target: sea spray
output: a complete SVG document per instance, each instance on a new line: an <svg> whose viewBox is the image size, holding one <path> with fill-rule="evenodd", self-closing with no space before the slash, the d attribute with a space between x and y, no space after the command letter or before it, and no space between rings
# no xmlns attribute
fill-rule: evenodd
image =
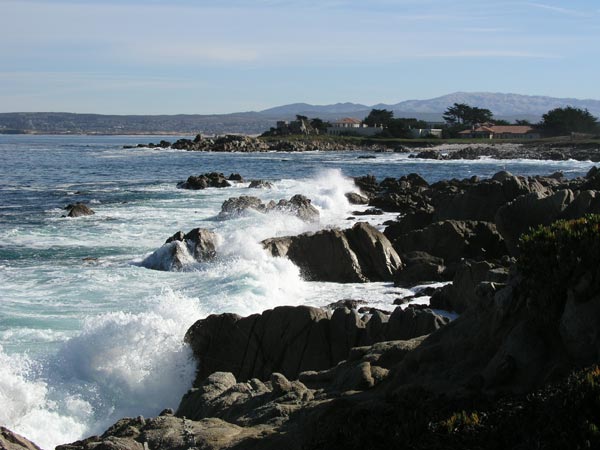
<svg viewBox="0 0 600 450"><path fill-rule="evenodd" d="M177 407L179 400L191 385L195 369L195 363L187 346L183 342L183 334L195 320L205 315L197 300L188 298L169 289L148 300L148 312L138 313L113 312L87 319L80 334L67 341L56 354L30 361L23 355L2 355L3 361L0 371L0 392L6 406L1 422L46 448L77 439L88 434L99 433L121 416L155 415L166 407Z"/></svg>

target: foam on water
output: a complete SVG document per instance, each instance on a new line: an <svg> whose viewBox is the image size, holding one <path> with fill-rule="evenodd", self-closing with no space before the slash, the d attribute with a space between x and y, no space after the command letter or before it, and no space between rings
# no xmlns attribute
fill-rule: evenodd
<svg viewBox="0 0 600 450"><path fill-rule="evenodd" d="M0 397L3 407L0 411L0 422L33 440L45 448L72 441L86 434L98 433L120 417L157 414L164 407L176 407L180 398L191 385L195 369L195 364L190 350L182 341L185 332L194 321L205 314L197 301L166 289L155 297L148 299L148 311L138 314L115 312L87 318L79 335L66 342L56 354L48 358L34 359L22 354L7 355L0 352Z"/></svg>

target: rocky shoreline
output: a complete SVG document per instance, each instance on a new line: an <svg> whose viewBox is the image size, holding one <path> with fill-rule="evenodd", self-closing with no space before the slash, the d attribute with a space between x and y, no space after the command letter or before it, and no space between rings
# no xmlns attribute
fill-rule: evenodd
<svg viewBox="0 0 600 450"><path fill-rule="evenodd" d="M447 160L474 160L482 158L489 158L502 160L515 159L528 159L561 161L570 160L600 162L600 144L569 142L563 143L536 143L514 144L505 143L493 144L462 144L445 145L415 152L411 157L424 159Z"/></svg>
<svg viewBox="0 0 600 450"><path fill-rule="evenodd" d="M585 177L568 180L561 173L525 178L501 171L489 179L446 180L430 184L417 174L380 180L368 175L354 179L358 191L347 198L398 215L382 232L361 221L346 231L336 229L264 240L263 248L274 256L290 258L310 280L345 282L393 281L396 285L411 286L433 281L448 281L446 286L429 289L430 305L398 305L392 312L356 309L358 302L343 301L325 308L283 306L246 317L229 314L211 315L195 323L184 336L198 363L196 379L176 410L164 410L157 418L123 418L101 435L59 446L58 450L149 449L215 449L448 448L594 448L600 444L597 419L600 409L600 334L600 169L592 168ZM197 229L174 234L157 252L177 249L195 261L217 257L216 233ZM37 448L7 430L2 430L0 448ZM234 204L236 213L261 206L241 197L225 201L224 211ZM310 199L291 199L303 208L310 208ZM461 315L449 322L448 311ZM178 270L176 263L160 270ZM265 214L274 213L262 205Z"/></svg>
<svg viewBox="0 0 600 450"><path fill-rule="evenodd" d="M364 140L358 143L346 140L332 140L306 138L302 139L263 139L255 137L239 135L226 135L208 139L198 135L193 139L182 139L172 142L162 140L158 143L139 144L135 146L124 146L125 149L138 148L155 148L213 152L263 152L276 151L293 152L316 151L362 151L410 153L410 157L426 159L446 160L491 158L496 159L530 159L562 161L572 159L582 161L600 162L600 144L574 141L557 142L510 143L496 142L474 144L470 143L438 144L429 142L425 143L416 140L409 142L391 142L372 140Z"/></svg>

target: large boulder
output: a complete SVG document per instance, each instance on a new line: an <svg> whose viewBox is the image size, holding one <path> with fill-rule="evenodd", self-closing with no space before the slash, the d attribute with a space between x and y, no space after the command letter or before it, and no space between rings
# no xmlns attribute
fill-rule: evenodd
<svg viewBox="0 0 600 450"><path fill-rule="evenodd" d="M274 372L278 372L291 379L297 378L302 371L317 371L329 369L346 358L353 347L371 345L382 340L410 339L431 333L448 321L429 310L415 310L408 308L404 312L399 306L390 317L378 313L362 316L356 311L345 308L339 308L332 312L327 310L306 306L292 307L284 306L246 317L230 314L212 315L195 323L186 334L185 340L189 343L198 362L198 369L195 386L201 386L207 376L215 372L231 372L237 380L266 379Z"/></svg>
<svg viewBox="0 0 600 450"><path fill-rule="evenodd" d="M74 204L70 204L64 208L67 212L67 217L73 218L92 215L96 213L86 205L78 202Z"/></svg>
<svg viewBox="0 0 600 450"><path fill-rule="evenodd" d="M533 193L544 195L550 191L534 178L527 178L515 176L504 171L496 174L490 179L473 184L463 192L453 196L436 205L435 220L439 221L448 219L484 221L493 222L497 210L504 205L522 195Z"/></svg>
<svg viewBox="0 0 600 450"><path fill-rule="evenodd" d="M223 202L219 216L218 214L219 219L224 219L240 215L250 210L264 212L267 206L258 197L250 196L241 196L227 199Z"/></svg>
<svg viewBox="0 0 600 450"><path fill-rule="evenodd" d="M215 257L219 239L217 234L209 230L201 228L196 228L185 234L180 231L168 238L164 245L148 256L141 263L142 266L150 269L164 271L178 271L183 269L187 266L194 263L208 261Z"/></svg>
<svg viewBox="0 0 600 450"><path fill-rule="evenodd" d="M270 208L272 210L290 214L298 217L305 222L315 222L319 220L320 216L319 211L311 204L311 200L301 194L297 194L288 200L283 199Z"/></svg>
<svg viewBox="0 0 600 450"><path fill-rule="evenodd" d="M401 260L389 241L383 234L367 223L359 222L350 229L345 230L333 229L322 230L315 233L307 233L296 236L272 238L263 241L263 247L275 257L286 257L299 266L305 279L315 281L352 282L383 281L391 281L396 271L402 267Z"/></svg>
<svg viewBox="0 0 600 450"><path fill-rule="evenodd" d="M498 258L507 253L502 238L496 229L494 223L470 221L447 220L434 223L420 230L416 230L399 236L392 244L399 254L416 251L421 251L437 257L443 258L447 265L459 261L463 258Z"/></svg>
<svg viewBox="0 0 600 450"><path fill-rule="evenodd" d="M366 197L357 193L351 192L347 192L345 196L350 204L359 205L365 205L369 203L369 199Z"/></svg>

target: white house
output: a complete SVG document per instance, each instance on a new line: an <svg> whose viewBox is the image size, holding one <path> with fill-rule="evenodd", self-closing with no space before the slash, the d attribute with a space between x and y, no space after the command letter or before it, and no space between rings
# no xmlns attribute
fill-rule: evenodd
<svg viewBox="0 0 600 450"><path fill-rule="evenodd" d="M331 127L327 127L327 134L340 136L341 135L349 135L372 136L382 131L382 127L369 127L360 120L355 118L343 118L343 119L333 122Z"/></svg>

